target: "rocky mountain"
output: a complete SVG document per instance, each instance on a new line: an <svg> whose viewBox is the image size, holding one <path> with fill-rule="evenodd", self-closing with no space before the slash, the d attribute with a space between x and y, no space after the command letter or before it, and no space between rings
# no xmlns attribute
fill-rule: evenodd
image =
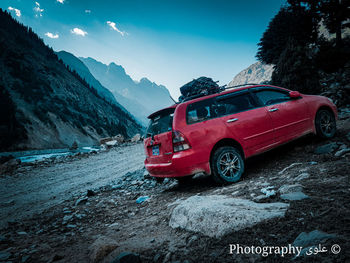
<svg viewBox="0 0 350 263"><path fill-rule="evenodd" d="M229 87L242 84L253 83L259 84L271 80L271 78L273 70L273 65L269 65L263 64L260 62L256 62L247 68L243 70L234 77L232 81L228 83L227 87Z"/></svg>
<svg viewBox="0 0 350 263"><path fill-rule="evenodd" d="M34 149L49 148L57 148L70 146L76 141L79 146L96 144L101 137L112 136L120 133L125 136L130 137L141 131L142 127L138 124L132 116L112 102L112 98L108 99L100 93L107 91L95 89L73 70L68 68L60 62L57 56L31 29L20 24L15 20L7 12L0 9L0 100L1 109L0 126L0 150Z"/></svg>
<svg viewBox="0 0 350 263"><path fill-rule="evenodd" d="M135 81L127 74L122 66L112 63L106 65L90 57L88 58L80 58L88 68L92 74L102 85L110 90L114 95L119 103L125 107L128 111L139 119L142 123L146 123L147 121L146 117L153 112L165 107L170 106L173 102L170 97L170 94L164 85L158 85L144 77L139 81Z"/></svg>

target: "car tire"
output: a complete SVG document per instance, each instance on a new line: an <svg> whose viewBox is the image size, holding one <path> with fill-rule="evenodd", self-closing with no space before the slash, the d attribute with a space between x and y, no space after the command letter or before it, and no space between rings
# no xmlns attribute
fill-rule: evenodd
<svg viewBox="0 0 350 263"><path fill-rule="evenodd" d="M317 137L318 136L322 138L327 139L334 137L336 130L336 122L334 114L331 111L323 109L317 112L315 119L315 125Z"/></svg>
<svg viewBox="0 0 350 263"><path fill-rule="evenodd" d="M244 172L245 167L244 166L244 161L241 152L237 148L229 146L225 146L217 149L214 153L212 158L211 163L212 176L215 182L221 184L227 184L234 183L240 180L241 177Z"/></svg>

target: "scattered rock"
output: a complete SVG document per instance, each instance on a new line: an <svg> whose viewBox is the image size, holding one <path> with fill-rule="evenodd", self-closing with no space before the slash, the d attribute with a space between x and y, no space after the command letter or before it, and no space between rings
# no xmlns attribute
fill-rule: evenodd
<svg viewBox="0 0 350 263"><path fill-rule="evenodd" d="M296 192L293 192L285 194L282 194L280 197L285 200L293 201L297 201L302 200L308 198L309 198L309 196L300 191Z"/></svg>
<svg viewBox="0 0 350 263"><path fill-rule="evenodd" d="M286 194L294 192L301 192L303 188L302 187L300 184L295 184L291 185L282 185L279 189L280 194Z"/></svg>
<svg viewBox="0 0 350 263"><path fill-rule="evenodd" d="M294 163L285 168L277 174L280 175L284 174L287 170L292 168L298 165L301 165L303 163Z"/></svg>
<svg viewBox="0 0 350 263"><path fill-rule="evenodd" d="M262 188L261 191L264 195L265 194L266 197L270 197L276 195L276 194L275 190L271 190L275 187L273 186L267 186L269 187Z"/></svg>
<svg viewBox="0 0 350 263"><path fill-rule="evenodd" d="M158 263L156 262L160 262L161 256L160 254L156 254L153 259L153 262Z"/></svg>
<svg viewBox="0 0 350 263"><path fill-rule="evenodd" d="M340 157L345 154L350 152L350 148L344 148L346 149L342 149L338 151L335 153L335 157Z"/></svg>
<svg viewBox="0 0 350 263"><path fill-rule="evenodd" d="M131 142L137 142L141 140L141 135L140 134L136 134L136 135L132 137Z"/></svg>
<svg viewBox="0 0 350 263"><path fill-rule="evenodd" d="M123 252L116 257L111 263L141 263L141 260L139 255L134 253L128 252Z"/></svg>
<svg viewBox="0 0 350 263"><path fill-rule="evenodd" d="M146 201L151 197L148 196L140 196L140 197L136 199L136 203L139 204L140 204Z"/></svg>
<svg viewBox="0 0 350 263"><path fill-rule="evenodd" d="M91 263L92 262L98 262L102 260L104 258L118 246L117 242L107 237L103 236L102 236L97 239L94 242L90 247L89 250L90 250L89 255Z"/></svg>
<svg viewBox="0 0 350 263"><path fill-rule="evenodd" d="M257 203L247 200L218 195L214 195L210 196L193 196L183 201L173 209L169 224L173 228L181 228L190 231L201 233L204 235L212 237L221 237L225 234L252 226L265 220L277 217L283 217L289 205L284 203Z"/></svg>
<svg viewBox="0 0 350 263"><path fill-rule="evenodd" d="M87 197L95 196L95 192L92 190L87 190Z"/></svg>
<svg viewBox="0 0 350 263"><path fill-rule="evenodd" d="M71 215L67 215L63 217L62 223L63 225L67 224L71 219L72 221L73 216Z"/></svg>
<svg viewBox="0 0 350 263"><path fill-rule="evenodd" d="M335 142L331 142L333 143L329 143L318 147L314 150L314 153L319 154L325 154L330 153L336 150L340 146Z"/></svg>
<svg viewBox="0 0 350 263"><path fill-rule="evenodd" d="M319 163L315 161L312 161L308 163L311 165L317 165Z"/></svg>
<svg viewBox="0 0 350 263"><path fill-rule="evenodd" d="M81 205L87 202L88 200L88 198L84 197L77 199L75 203L75 206Z"/></svg>
<svg viewBox="0 0 350 263"><path fill-rule="evenodd" d="M348 133L347 133L346 137L349 142L350 140L350 132Z"/></svg>
<svg viewBox="0 0 350 263"><path fill-rule="evenodd" d="M310 174L308 173L303 173L299 175L294 179L297 181L301 181L306 179L310 177Z"/></svg>
<svg viewBox="0 0 350 263"><path fill-rule="evenodd" d="M5 261L9 259L12 255L10 252L6 251L0 251L0 261Z"/></svg>

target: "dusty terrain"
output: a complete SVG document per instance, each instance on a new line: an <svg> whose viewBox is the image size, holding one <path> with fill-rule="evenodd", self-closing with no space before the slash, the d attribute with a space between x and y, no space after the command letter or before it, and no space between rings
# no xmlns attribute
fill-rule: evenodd
<svg viewBox="0 0 350 263"><path fill-rule="evenodd" d="M34 167L19 167L16 173L1 178L1 219L4 225L0 232L0 261L15 262L111 262L120 252L131 251L139 254L142 262L290 262L291 256L270 255L266 258L259 255L245 255L229 254L229 244L237 244L249 246L285 246L292 243L300 233L318 230L337 236L322 243L329 251L316 255L297 258L292 262L347 262L350 258L350 186L349 173L350 169L349 154L335 156L336 149L330 153L316 154L314 150L332 141L349 148L350 117L338 121L338 133L334 139L327 141L321 140L313 136L309 136L247 161L247 169L241 181L230 186L219 186L214 184L209 177L199 176L186 184L179 184L174 180L167 180L161 185L144 175L142 144L119 148L64 163ZM201 234L169 227L169 221L173 208L182 200L195 195L211 195L216 194L242 198L259 202L285 202L291 204L283 218L269 220L241 230L233 232L220 238L212 238ZM281 194L277 190L283 185L296 183L302 185L303 191L309 198L297 201L288 201L281 198ZM260 190L268 185L273 186L276 191L275 195L257 200L262 194ZM340 245L341 251L336 255L332 254L329 248L334 244ZM140 196L149 196L149 199L141 203L136 202ZM305 179L298 177L306 173ZM281 173L286 167L290 167Z"/></svg>

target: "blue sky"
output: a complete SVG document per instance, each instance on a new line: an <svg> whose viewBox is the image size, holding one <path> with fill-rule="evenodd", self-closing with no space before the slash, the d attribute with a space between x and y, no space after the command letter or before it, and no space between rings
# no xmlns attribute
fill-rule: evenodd
<svg viewBox="0 0 350 263"><path fill-rule="evenodd" d="M226 84L240 71L256 61L257 44L272 17L276 14L286 0L248 0L244 1L224 0L207 1L175 0L127 0L123 1L113 0L86 1L70 0L1 0L0 7L6 10L10 7L12 15L21 22L33 28L36 33L49 45L56 51L65 50L77 56L92 57L105 63L114 62L123 66L131 77L136 80L146 77L155 82L166 86L174 97L179 97L179 87L196 77L207 76L219 81L220 86Z"/></svg>

